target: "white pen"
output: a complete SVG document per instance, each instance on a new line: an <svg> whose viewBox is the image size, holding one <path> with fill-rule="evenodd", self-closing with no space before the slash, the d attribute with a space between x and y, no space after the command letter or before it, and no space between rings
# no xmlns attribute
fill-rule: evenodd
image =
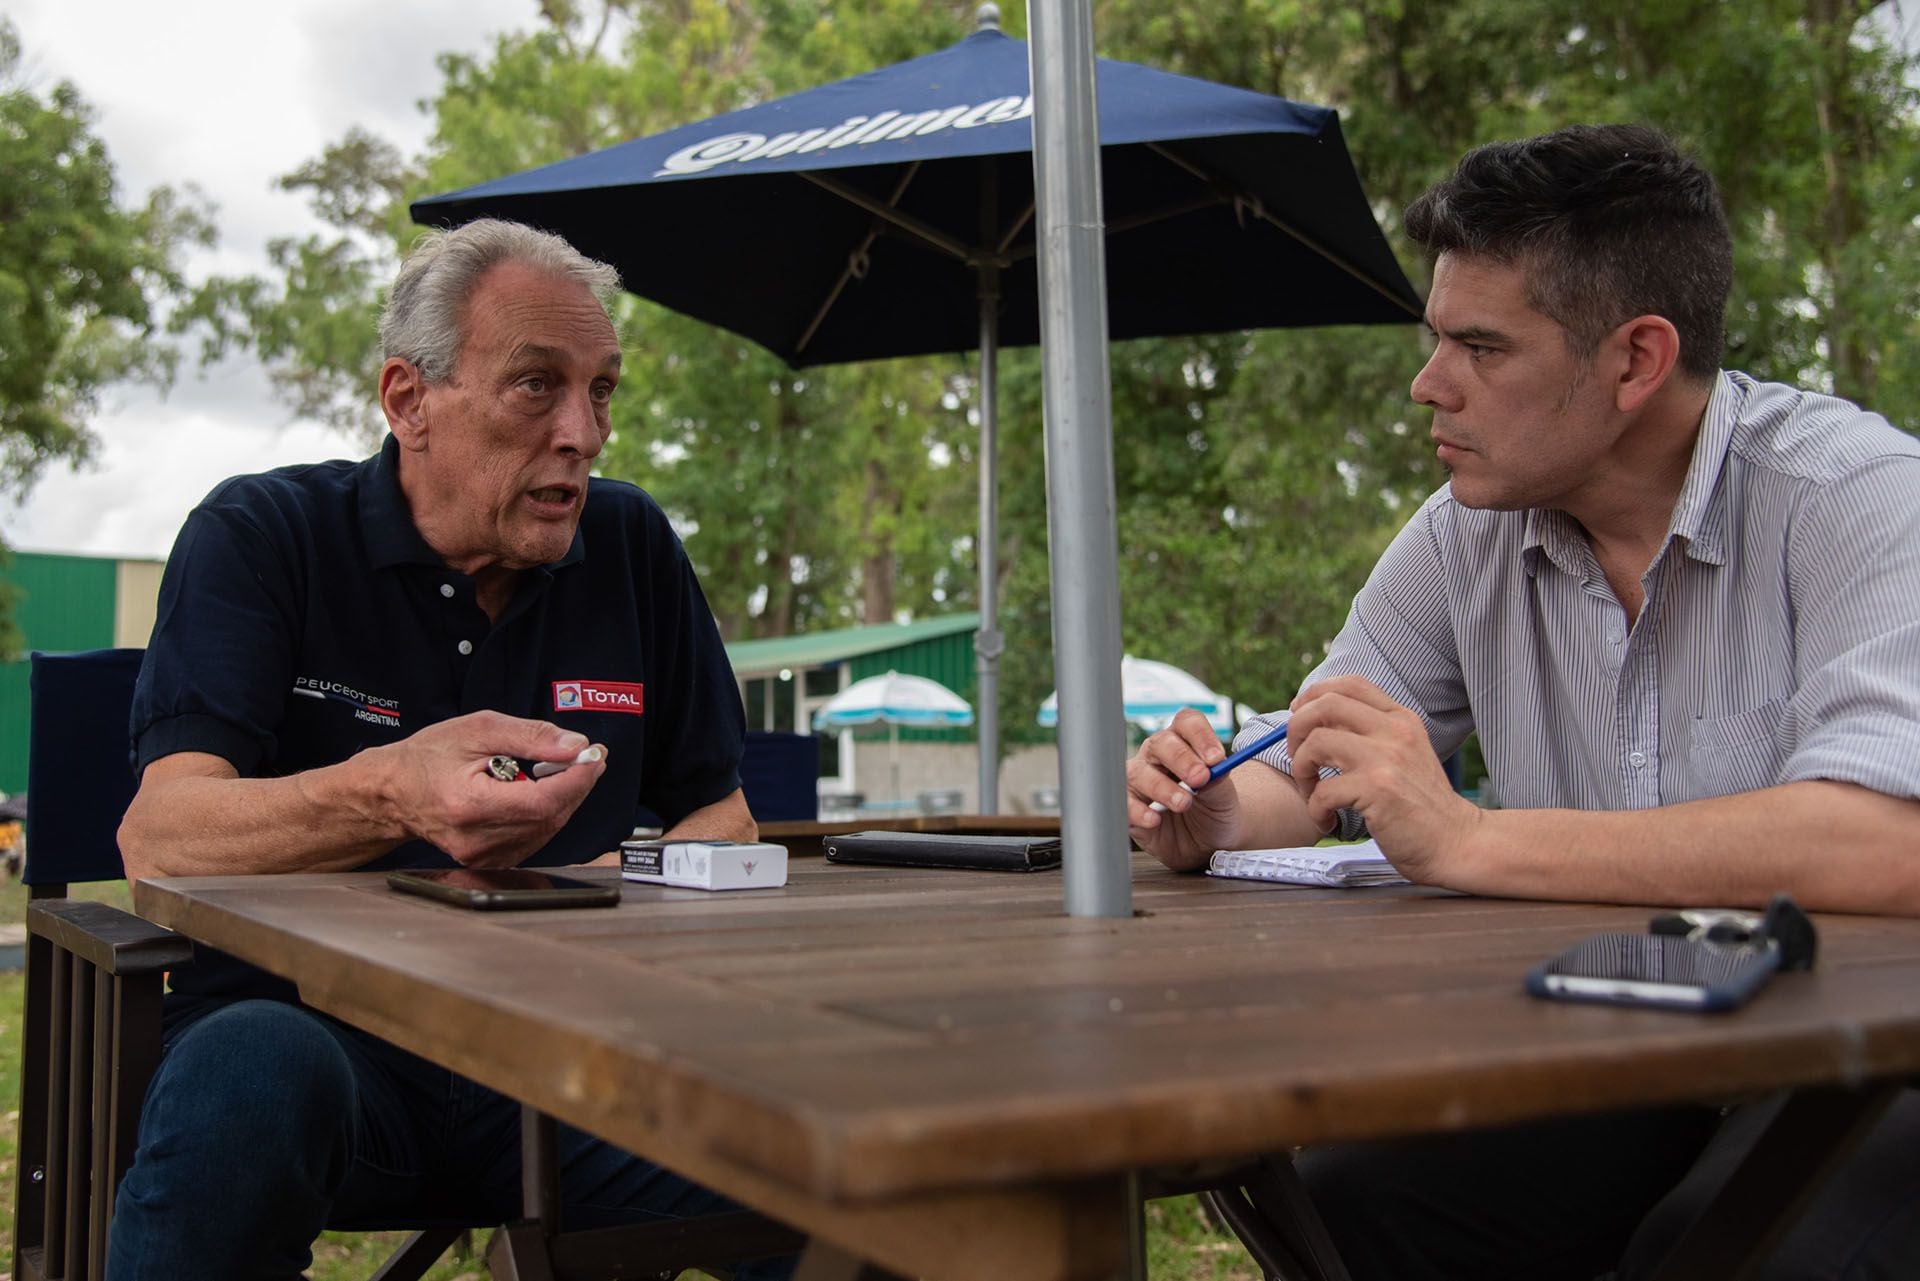
<svg viewBox="0 0 1920 1281"><path fill-rule="evenodd" d="M604 750L598 746L591 746L581 751L572 761L555 762L545 761L534 763L529 772L534 779L546 777L563 771L575 765L592 763L602 760L604 756Z"/></svg>

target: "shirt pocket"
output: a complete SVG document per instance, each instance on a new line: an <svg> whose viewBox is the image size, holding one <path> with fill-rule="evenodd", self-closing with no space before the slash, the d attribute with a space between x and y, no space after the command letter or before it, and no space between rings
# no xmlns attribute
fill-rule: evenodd
<svg viewBox="0 0 1920 1281"><path fill-rule="evenodd" d="M1785 710L1785 699L1774 699L1756 708L1730 716L1694 718L1689 723L1689 771L1693 784L1691 800L1747 792L1769 787L1778 780L1781 755L1778 733Z"/></svg>

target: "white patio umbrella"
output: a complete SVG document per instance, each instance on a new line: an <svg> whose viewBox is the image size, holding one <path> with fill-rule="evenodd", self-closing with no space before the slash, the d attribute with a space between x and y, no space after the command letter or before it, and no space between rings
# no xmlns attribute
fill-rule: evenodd
<svg viewBox="0 0 1920 1281"><path fill-rule="evenodd" d="M1215 707L1198 709L1204 713L1216 734L1223 739L1231 738L1240 724L1256 714L1248 704L1235 703L1223 694ZM1171 724L1174 716L1169 715L1162 717L1142 717L1132 721L1148 733L1157 732Z"/></svg>
<svg viewBox="0 0 1920 1281"><path fill-rule="evenodd" d="M898 729L901 725L920 728L951 728L971 725L975 719L970 705L947 687L929 678L890 671L882 675L865 678L845 688L816 710L812 722L815 729L845 728L884 721L889 726L889 757L892 799L899 800Z"/></svg>
<svg viewBox="0 0 1920 1281"><path fill-rule="evenodd" d="M1230 736L1234 727L1234 701L1215 692L1187 671L1167 663L1127 655L1120 661L1124 719L1151 733L1163 728L1181 710L1191 707L1205 713L1217 733ZM1058 724L1058 691L1042 702L1037 719L1041 726L1054 727Z"/></svg>

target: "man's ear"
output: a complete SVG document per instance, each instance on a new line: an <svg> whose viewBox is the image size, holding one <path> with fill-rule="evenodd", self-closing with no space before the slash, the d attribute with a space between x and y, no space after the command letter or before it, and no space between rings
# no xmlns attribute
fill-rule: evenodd
<svg viewBox="0 0 1920 1281"><path fill-rule="evenodd" d="M427 426L424 402L428 384L415 364L400 357L390 357L383 364L380 375L379 396L381 407L390 429L402 447L411 450L419 450L426 445Z"/></svg>
<svg viewBox="0 0 1920 1281"><path fill-rule="evenodd" d="M1615 391L1616 407L1621 412L1635 412L1645 405L1673 375L1678 365L1681 342L1675 326L1662 316L1642 315L1626 322L1615 330L1610 340L1619 344L1624 357Z"/></svg>

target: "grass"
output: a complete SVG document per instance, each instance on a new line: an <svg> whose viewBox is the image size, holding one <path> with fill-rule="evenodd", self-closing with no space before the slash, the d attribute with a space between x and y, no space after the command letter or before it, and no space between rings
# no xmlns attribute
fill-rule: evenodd
<svg viewBox="0 0 1920 1281"><path fill-rule="evenodd" d="M1155 1281L1259 1281L1260 1273L1232 1235L1208 1222L1194 1196L1158 1200L1147 1205L1148 1275ZM10 1281L13 1250L13 1202L20 1088L19 1030L22 1025L24 976L17 972L0 972L0 1104L5 1110L0 1130L0 1281ZM404 1233L328 1233L314 1244L310 1281L365 1281L404 1237ZM485 1281L486 1269L478 1256L485 1238L476 1236L471 1255L455 1247L429 1271L425 1281ZM26 900L24 887L10 882L0 886L0 924L23 922ZM129 906L127 886L117 883L75 887L76 895Z"/></svg>

